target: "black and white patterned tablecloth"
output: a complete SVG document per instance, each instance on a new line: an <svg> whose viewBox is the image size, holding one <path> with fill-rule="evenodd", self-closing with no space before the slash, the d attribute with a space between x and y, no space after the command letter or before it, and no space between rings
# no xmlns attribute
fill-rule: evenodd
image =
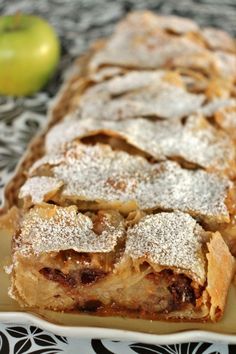
<svg viewBox="0 0 236 354"><path fill-rule="evenodd" d="M59 353L72 354L236 354L236 346L217 343L187 343L171 345L161 345L145 344L137 342L128 342L94 339L89 341L63 337L44 331L34 326L16 325L0 325L0 354L55 354Z"/></svg>
<svg viewBox="0 0 236 354"><path fill-rule="evenodd" d="M48 85L45 90L31 97L17 99L0 97L0 206L1 204L3 187L10 177L27 144L31 138L46 121L46 112L51 100L57 91L62 81L63 74L72 62L74 58L84 52L90 43L99 37L110 35L115 23L130 10L148 8L160 13L187 16L194 19L201 25L221 27L236 36L236 0L121 0L117 1L107 0L6 0L0 0L0 14L13 13L17 11L38 14L48 19L56 29L61 40L62 50L62 59L57 73ZM179 345L160 346L137 343L102 340L79 340L57 336L32 326L21 324L4 325L0 323L0 354L43 353L94 354L132 354L136 353L145 354L217 354L236 354L236 346L217 343L190 343Z"/></svg>
<svg viewBox="0 0 236 354"><path fill-rule="evenodd" d="M59 353L72 354L236 354L236 346L217 343L189 343L170 345L162 345L144 344L137 342L128 342L94 339L89 341L63 337L44 331L34 326L18 325L1 325L0 326L0 354L55 354Z"/></svg>

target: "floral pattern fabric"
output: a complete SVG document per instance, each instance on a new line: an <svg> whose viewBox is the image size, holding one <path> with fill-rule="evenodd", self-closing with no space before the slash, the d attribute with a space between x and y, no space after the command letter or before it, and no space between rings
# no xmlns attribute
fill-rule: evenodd
<svg viewBox="0 0 236 354"><path fill-rule="evenodd" d="M8 325L0 324L0 354L55 354L59 353L72 354L235 354L236 350L236 346L219 343L188 343L169 345L161 345L147 344L136 342L126 342L96 339L88 340L83 340L63 337L47 332L32 325Z"/></svg>

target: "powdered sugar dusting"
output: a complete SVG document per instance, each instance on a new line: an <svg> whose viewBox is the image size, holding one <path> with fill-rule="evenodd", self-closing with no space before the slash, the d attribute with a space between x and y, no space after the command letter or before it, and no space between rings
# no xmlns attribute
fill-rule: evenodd
<svg viewBox="0 0 236 354"><path fill-rule="evenodd" d="M109 146L98 144L94 146L88 146L78 143L72 143L64 154L63 162L55 166L51 165L50 170L56 178L64 182L64 186L62 191L62 195L67 198L95 201L116 201L123 202L135 200L141 209L152 209L161 208L169 210L181 210L203 218L216 218L220 221L228 221L229 216L225 202L228 190L231 185L230 181L226 178L200 170L189 170L181 168L177 163L168 161L160 163L152 164L145 159L139 156L133 156L121 151L113 151Z"/></svg>
<svg viewBox="0 0 236 354"><path fill-rule="evenodd" d="M188 32L199 32L199 28L197 24L193 21L191 19L185 18L178 16L160 16L149 13L149 17L153 17L152 21L152 25L156 28L158 27L164 29L170 30L176 33L181 34ZM140 13L140 16L142 16L142 13ZM138 21L138 18L135 20Z"/></svg>
<svg viewBox="0 0 236 354"><path fill-rule="evenodd" d="M98 236L93 230L93 222L89 217L77 212L77 207L55 207L52 206L47 208L34 207L25 216L22 225L20 237L20 245L19 252L26 255L30 252L37 254L48 252L72 249L78 252L109 252L113 250L116 244L118 239L124 235L124 225L121 218L118 223L112 223L108 212L106 217L103 218L103 232Z"/></svg>
<svg viewBox="0 0 236 354"><path fill-rule="evenodd" d="M41 158L36 161L35 162L31 167L29 170L29 175L33 175L31 174L43 165L55 165L60 163L63 162L63 155L62 155L58 153L54 153L52 154L47 154L45 155Z"/></svg>
<svg viewBox="0 0 236 354"><path fill-rule="evenodd" d="M150 71L148 70L144 71L140 70L140 71L133 70L128 72L121 76L116 76L106 81L88 88L84 96L93 96L98 94L105 93L109 94L109 96L115 96L123 94L128 92L146 87L150 87L150 85L159 84L160 86L163 82L163 78L165 75L166 71L162 70L158 70Z"/></svg>
<svg viewBox="0 0 236 354"><path fill-rule="evenodd" d="M207 27L209 28L204 28L201 32L201 34L208 45L211 49L215 50L219 49L225 51L230 51L234 52L236 51L236 47L234 39L227 33L219 29L215 28Z"/></svg>
<svg viewBox="0 0 236 354"><path fill-rule="evenodd" d="M153 68L163 67L168 64L172 63L173 59L190 55L195 56L200 55L204 56L209 53L204 46L183 35L178 36L174 36L164 30L168 29L180 34L190 31L197 31L197 26L193 23L188 22L182 19L176 19L176 17L171 17L170 20L165 17L159 22L160 17L145 11L146 12L136 12L130 15L116 27L115 32L107 42L104 48L97 52L92 59L90 63L90 67L91 71L95 71L101 66L105 64L120 65L126 67L136 67L149 69Z"/></svg>
<svg viewBox="0 0 236 354"><path fill-rule="evenodd" d="M143 257L157 265L171 267L175 267L181 270L189 271L192 275L203 283L206 277L205 270L205 264L201 246L202 242L201 235L204 232L194 219L187 214L179 212L173 213L161 213L154 215L150 215L142 218L140 222L132 228L129 228L127 232L127 239L125 253L134 259Z"/></svg>
<svg viewBox="0 0 236 354"><path fill-rule="evenodd" d="M203 106L199 111L200 112L205 116L207 117L211 116L217 112L218 110L226 108L236 104L236 100L231 98L229 99L224 99L220 98L222 99L215 99L212 101Z"/></svg>
<svg viewBox="0 0 236 354"><path fill-rule="evenodd" d="M134 79L133 83L127 83L127 74L117 79L111 79L112 83L116 83L117 86L114 86L109 82L99 84L87 90L80 100L79 105L79 118L85 119L90 118L98 119L117 120L138 117L143 117L154 116L170 120L181 118L198 110L205 100L205 96L200 94L193 94L189 93L182 88L172 84L163 81L157 80L153 83L147 84L151 79L147 77L147 81L145 85L145 73L135 84L138 74L128 80ZM123 95L116 98L112 96L112 91L118 93ZM129 87L135 88L135 85L140 88L128 91Z"/></svg>
<svg viewBox="0 0 236 354"><path fill-rule="evenodd" d="M89 75L89 78L93 81L99 83L97 82L101 82L114 76L121 75L127 70L120 67L111 66L113 67L106 67L102 68L96 72Z"/></svg>
<svg viewBox="0 0 236 354"><path fill-rule="evenodd" d="M79 139L83 137L100 133L112 136L117 136L134 146L152 156L155 160L160 161L168 158L179 157L187 161L198 165L205 168L212 168L216 170L222 170L226 168L230 168L231 163L235 158L235 146L226 133L220 132L212 126L200 115L189 117L184 127L179 120L174 124L168 121L158 121L154 122L141 118L131 119L127 119L123 121L114 121L90 119L80 120L72 119L57 125L48 132L46 139L46 149L48 152L59 149L60 146L77 138Z"/></svg>
<svg viewBox="0 0 236 354"><path fill-rule="evenodd" d="M214 63L216 67L218 72L221 73L222 77L224 77L232 80L236 75L236 55L222 51L219 50L214 52Z"/></svg>
<svg viewBox="0 0 236 354"><path fill-rule="evenodd" d="M215 117L216 120L220 127L224 129L235 137L236 135L236 100L234 104L235 105L231 105L221 108L216 112Z"/></svg>
<svg viewBox="0 0 236 354"><path fill-rule="evenodd" d="M13 269L13 264L11 264L7 266L4 266L4 271L5 269L6 274L10 275L12 273Z"/></svg>
<svg viewBox="0 0 236 354"><path fill-rule="evenodd" d="M34 176L36 177L29 178L21 188L19 194L19 198L31 197L32 202L35 203L40 203L47 200L47 195L51 196L56 193L63 184L63 182L53 177L40 176L40 177Z"/></svg>

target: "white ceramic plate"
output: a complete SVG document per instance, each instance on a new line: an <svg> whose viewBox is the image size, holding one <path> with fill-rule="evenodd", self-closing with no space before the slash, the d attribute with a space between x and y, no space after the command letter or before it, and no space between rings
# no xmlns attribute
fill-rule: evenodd
<svg viewBox="0 0 236 354"><path fill-rule="evenodd" d="M0 315L0 322L9 323L27 323L33 324L41 328L59 335L87 339L96 338L121 340L126 341L135 341L152 344L169 344L189 342L196 342L200 341L209 342L224 342L228 344L236 344L236 335L232 335L212 332L203 330L198 330L184 331L171 334L152 334L118 329L94 327L76 327L59 325L51 323L32 314L21 312L2 312Z"/></svg>
<svg viewBox="0 0 236 354"><path fill-rule="evenodd" d="M136 341L145 343L159 344L188 342L195 341L205 341L209 342L218 341L222 341L228 343L236 344L236 321L235 317L236 301L236 287L232 286L230 290L224 318L219 322L214 324L210 323L189 323L185 322L181 323L154 321L135 319L127 319L120 317L102 317L85 314L61 313L50 311L37 311L32 309L28 312L24 312L17 303L8 296L9 281L9 277L3 270L4 265L9 264L10 258L11 235L0 230L0 322L7 323L31 323L41 328L59 335L81 338L94 338L113 339L129 341Z"/></svg>

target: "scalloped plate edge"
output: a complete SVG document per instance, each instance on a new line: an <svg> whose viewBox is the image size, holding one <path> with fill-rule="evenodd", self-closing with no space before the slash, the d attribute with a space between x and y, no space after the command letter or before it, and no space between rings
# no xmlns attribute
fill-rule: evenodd
<svg viewBox="0 0 236 354"><path fill-rule="evenodd" d="M64 336L87 339L96 338L131 341L135 341L152 344L161 344L159 345L168 344L174 344L194 341L217 342L223 342L229 344L236 344L236 336L232 335L216 333L210 331L196 330L184 331L177 333L160 335L116 329L110 329L99 327L80 327L64 326L51 323L32 314L21 312L2 312L0 315L0 321L4 323L16 323L33 324L43 329L59 335Z"/></svg>

